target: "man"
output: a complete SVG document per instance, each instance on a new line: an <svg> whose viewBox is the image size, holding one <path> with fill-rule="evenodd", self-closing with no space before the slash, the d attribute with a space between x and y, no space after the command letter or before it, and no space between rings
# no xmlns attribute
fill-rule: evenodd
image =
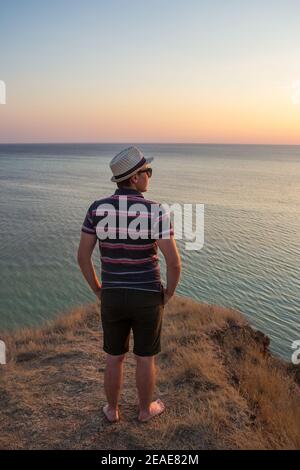
<svg viewBox="0 0 300 470"><path fill-rule="evenodd" d="M123 362L126 354L129 350L129 337L132 328L134 339L133 353L136 359L136 383L139 400L139 408L138 421L145 422L165 411L165 404L159 399L152 401L156 379L155 356L161 351L160 340L164 306L174 294L181 273L181 262L174 238L173 228L167 211L162 211L162 215L150 212L153 207L161 207L158 203L145 199L142 193L147 191L152 170L149 166L152 157L146 159L141 151L133 146L123 150L114 157L110 163L113 176L110 180L117 183L118 188L112 196L93 202L87 212L82 228L80 244L78 250L78 262L83 275L93 291L101 301L101 316L104 342L103 349L107 353L104 380L104 387L108 403L102 408L106 418L111 422L119 421L118 401L123 380ZM91 257L98 238L101 257L101 272L102 286L97 278ZM167 268L167 285L165 289L161 282L158 257L158 248L163 252ZM138 231L138 238L131 233L138 212L143 230ZM126 226L122 223L125 215ZM108 219L108 227L104 224Z"/></svg>

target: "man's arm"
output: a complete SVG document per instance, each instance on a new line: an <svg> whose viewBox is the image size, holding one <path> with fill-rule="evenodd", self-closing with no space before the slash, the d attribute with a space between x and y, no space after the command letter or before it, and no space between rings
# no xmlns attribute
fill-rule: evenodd
<svg viewBox="0 0 300 470"><path fill-rule="evenodd" d="M99 297L101 286L97 277L91 257L95 246L97 241L97 236L94 234L89 234L81 231L81 237L77 255L77 260L83 275L94 293Z"/></svg>
<svg viewBox="0 0 300 470"><path fill-rule="evenodd" d="M181 261L174 237L172 236L168 239L157 239L158 246L162 252L164 256L166 262L167 270L167 286L165 292L166 297L167 295L166 302L173 296L177 285L179 281L181 270Z"/></svg>

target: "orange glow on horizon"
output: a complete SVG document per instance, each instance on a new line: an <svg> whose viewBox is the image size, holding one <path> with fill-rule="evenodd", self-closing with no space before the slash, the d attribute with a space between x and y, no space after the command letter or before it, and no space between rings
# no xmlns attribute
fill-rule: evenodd
<svg viewBox="0 0 300 470"><path fill-rule="evenodd" d="M176 96L171 93L162 95L140 94L128 96L120 95L113 99L109 96L105 97L90 93L85 96L78 96L78 100L74 102L72 93L60 96L55 99L47 99L36 96L33 102L26 98L8 104L0 108L1 127L0 142L9 141L9 139L1 140L1 135L18 135L18 142L173 142L250 143L283 144L300 144L300 105L292 103L287 95L277 97L257 95L249 97L232 93L225 97L197 96Z"/></svg>

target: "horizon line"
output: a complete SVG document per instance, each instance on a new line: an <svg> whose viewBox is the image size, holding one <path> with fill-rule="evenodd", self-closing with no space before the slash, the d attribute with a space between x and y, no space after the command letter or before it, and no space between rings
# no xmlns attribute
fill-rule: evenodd
<svg viewBox="0 0 300 470"><path fill-rule="evenodd" d="M244 145L277 146L300 146L300 143L256 143L234 142L141 142L135 141L125 142L127 141L119 142L115 142L77 141L48 142L38 142L0 142L0 146L3 145L72 145L76 144L83 145L99 145L103 144L112 145L129 144L133 145L137 144L142 145L142 144L151 145L215 145Z"/></svg>

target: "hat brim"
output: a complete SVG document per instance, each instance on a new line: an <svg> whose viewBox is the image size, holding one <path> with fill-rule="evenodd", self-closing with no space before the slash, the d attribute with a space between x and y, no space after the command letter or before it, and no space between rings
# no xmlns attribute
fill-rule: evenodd
<svg viewBox="0 0 300 470"><path fill-rule="evenodd" d="M120 182L125 180L128 179L139 171L140 170L135 170L130 174L122 178L117 178L117 179L113 176L112 178L111 176L111 181L114 182ZM150 163L152 160L153 162L154 157L147 157L149 158L145 158L145 163L143 164Z"/></svg>

